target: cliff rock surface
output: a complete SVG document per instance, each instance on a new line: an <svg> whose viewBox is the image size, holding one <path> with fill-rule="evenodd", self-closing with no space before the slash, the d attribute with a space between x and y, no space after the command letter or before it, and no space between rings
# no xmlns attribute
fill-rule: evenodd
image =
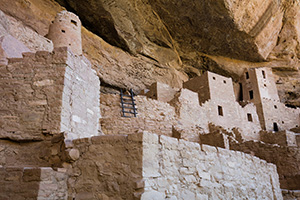
<svg viewBox="0 0 300 200"><path fill-rule="evenodd" d="M209 70L227 76L237 80L246 68L267 66L273 68L276 75L281 101L294 106L298 106L300 85L298 80L299 76L300 40L300 2L296 0L283 1L271 0L264 1L260 0L241 0L237 1L231 0L178 1L144 0L129 1L115 0L89 0L85 1L73 0L18 0L12 1L0 0L1 9L4 13L0 25L1 34L10 34L25 44L31 51L52 49L51 42L42 36L47 34L49 25L54 18L57 12L65 8L77 14L83 22L82 34L84 55L91 61L101 80L103 91L124 88L132 88L136 91L147 88L154 82L159 81L175 87L180 87L183 81ZM34 38L40 38L38 43Z"/></svg>

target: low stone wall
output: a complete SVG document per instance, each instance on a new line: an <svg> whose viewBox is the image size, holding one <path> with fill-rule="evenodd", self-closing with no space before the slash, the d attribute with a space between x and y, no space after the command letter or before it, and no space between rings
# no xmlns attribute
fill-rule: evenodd
<svg viewBox="0 0 300 200"><path fill-rule="evenodd" d="M145 131L154 132L161 135L165 135L172 136L172 127L176 122L175 112L175 108L167 103L151 99L144 96L136 96L135 99L138 114L137 117L129 118L125 118L121 116L120 96L111 94L101 94L101 109L102 117L100 120L102 132L107 135L118 134L123 134L134 133L138 131Z"/></svg>
<svg viewBox="0 0 300 200"><path fill-rule="evenodd" d="M15 168L11 167L7 168L0 167L0 200L27 200L31 199L48 200L67 200L67 175L63 172L54 171L52 168L21 168L17 167Z"/></svg>
<svg viewBox="0 0 300 200"><path fill-rule="evenodd" d="M71 139L98 135L100 112L99 94L100 92L100 83L95 71L91 69L91 64L86 58L74 56L67 48L56 48L53 52L39 51L36 53L23 53L23 58L12 58L8 60L8 65L0 65L0 72L0 138L5 138L22 141L38 140L42 140L45 133L57 134L65 131L69 133L67 137Z"/></svg>
<svg viewBox="0 0 300 200"><path fill-rule="evenodd" d="M283 198L285 200L299 200L300 198L300 190L282 190Z"/></svg>
<svg viewBox="0 0 300 200"><path fill-rule="evenodd" d="M163 136L159 137L155 135L146 135L147 140L144 139L143 164L144 162L143 175L145 182L145 191L140 199L187 199L191 200L196 199L230 199L234 198L239 199L282 199L282 197L275 165L269 163L256 157L239 152L204 145L200 146L199 144L171 138Z"/></svg>
<svg viewBox="0 0 300 200"><path fill-rule="evenodd" d="M280 181L280 185L282 189L298 190L300 189L300 148L294 147L280 146L276 144L267 144L262 142L254 141L249 141L240 144L234 143L230 143L230 149L239 151L254 155L258 157L276 165L279 176Z"/></svg>
<svg viewBox="0 0 300 200"><path fill-rule="evenodd" d="M168 199L186 199L190 200L199 199L282 199L276 166L258 158L244 153L217 148L206 145L200 146L199 144L165 136L160 136L145 132L126 136L99 136L88 139L75 140L73 149L79 150L79 158L70 164L68 172L72 175L69 181L69 186L71 193L69 198L82 199L112 199L116 200L125 199L139 199L146 200L153 199L157 200Z"/></svg>
<svg viewBox="0 0 300 200"><path fill-rule="evenodd" d="M69 185L69 198L79 200L93 200L97 199L101 200L108 199L110 200L133 199L143 191L142 172L143 163L142 162L142 137L135 138L136 134L125 136L121 135L109 136L98 136L87 139L74 140L74 145L73 150L75 149L80 152L80 157L75 161L69 164L68 174L70 174Z"/></svg>
<svg viewBox="0 0 300 200"><path fill-rule="evenodd" d="M64 138L63 134L55 135L54 136L50 135L44 137L42 141L33 141L21 142L8 140L4 140L0 139L0 167L16 167L20 166L25 167L62 167L62 162L64 154Z"/></svg>

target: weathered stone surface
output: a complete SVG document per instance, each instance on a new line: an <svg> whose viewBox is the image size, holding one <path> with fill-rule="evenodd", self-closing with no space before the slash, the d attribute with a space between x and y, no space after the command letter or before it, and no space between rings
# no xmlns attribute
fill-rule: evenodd
<svg viewBox="0 0 300 200"><path fill-rule="evenodd" d="M0 199L25 199L58 200L67 200L68 195L67 192L67 178L68 178L67 174L61 172L55 171L51 168L46 167L42 168L34 167L0 167L0 183L2 187L0 187Z"/></svg>
<svg viewBox="0 0 300 200"><path fill-rule="evenodd" d="M0 46L2 50L0 50L0 51L4 52L4 55L0 55L2 58L2 56L8 58L22 58L22 53L25 52L30 52L30 51L26 46L16 39L10 35L7 35L0 37Z"/></svg>
<svg viewBox="0 0 300 200"><path fill-rule="evenodd" d="M281 188L283 189L300 190L300 178L299 180L300 174L300 149L296 147L281 146L272 144L266 144L262 142L249 141L240 144L234 143L230 143L230 149L247 153L258 157L276 165L279 176L280 184Z"/></svg>
<svg viewBox="0 0 300 200"><path fill-rule="evenodd" d="M282 14L279 3L271 0L265 1L254 0L250 1L241 1L221 0L216 2L208 0L206 1L183 1L179 3L175 1L170 1L166 2L162 1L153 0L149 1L153 8L167 25L172 36L178 44L180 53L183 60L188 59L192 65L197 64L197 57L191 53L191 49L206 52L210 54L219 55L246 60L250 60L257 61L265 59L276 44L277 36L281 27ZM191 60L194 56L194 62Z"/></svg>
<svg viewBox="0 0 300 200"><path fill-rule="evenodd" d="M72 167L71 175L75 180L69 185L72 190L73 196L90 199L103 199L103 196L113 199L134 199L134 197L147 200L158 199L198 199L212 199L235 198L240 199L244 198L253 199L282 199L282 197L275 165L269 163L256 157L239 152L222 149L204 145L202 147L198 144L164 136L160 136L158 141L158 135L145 132L127 136L117 136L125 138L122 140L115 140L113 136L97 136L97 140L102 141L101 145L97 144L88 144L80 141L75 145L82 153L79 159L72 163ZM144 181L144 187L137 190L137 181Z"/></svg>
<svg viewBox="0 0 300 200"><path fill-rule="evenodd" d="M21 42L33 52L45 50L47 51L51 51L53 50L53 46L52 42L25 25L24 25L22 21L20 21L15 18L5 14L1 10L5 10L5 7L2 8L2 4L5 4L5 0L0 2L1 7L0 13L0 36L12 36ZM10 8L12 10L13 10L11 6ZM13 3L15 2L10 2Z"/></svg>

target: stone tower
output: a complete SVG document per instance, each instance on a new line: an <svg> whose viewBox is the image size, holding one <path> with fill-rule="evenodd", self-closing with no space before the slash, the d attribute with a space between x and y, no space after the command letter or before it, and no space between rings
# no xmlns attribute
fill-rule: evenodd
<svg viewBox="0 0 300 200"><path fill-rule="evenodd" d="M58 13L55 19L52 23L49 28L49 33L47 34L47 38L49 38L53 43L55 48L58 47L69 47L74 54L77 55L82 55L82 51L81 30L81 22L79 18L74 14L70 12L66 11L61 11L63 12Z"/></svg>
<svg viewBox="0 0 300 200"><path fill-rule="evenodd" d="M254 103L256 105L257 113L259 117L262 129L269 131L274 131L287 130L299 126L299 114L300 110L286 107L283 103L281 103L279 98L277 89L274 77L271 69L264 67L262 68L253 68L246 70L240 81L241 85L241 90L242 95L239 100L241 100Z"/></svg>

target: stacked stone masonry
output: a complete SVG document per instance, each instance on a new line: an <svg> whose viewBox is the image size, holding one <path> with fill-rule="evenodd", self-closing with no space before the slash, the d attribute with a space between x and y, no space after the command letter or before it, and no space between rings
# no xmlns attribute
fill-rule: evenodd
<svg viewBox="0 0 300 200"><path fill-rule="evenodd" d="M100 118L99 93L100 84L95 72L91 68L89 61L83 57L74 56L67 48L63 47L57 49L53 52L40 51L36 53L23 53L23 58L15 58L9 59L8 65L1 65L0 68L1 89L0 94L2 100L0 106L1 111L0 116L0 124L1 128L0 133L0 138L8 138L16 140L40 140L44 137L42 133L56 133L65 132L69 134L69 139L98 135L99 127L98 119Z"/></svg>
<svg viewBox="0 0 300 200"><path fill-rule="evenodd" d="M100 120L101 125L101 129L105 135L119 134L128 135L126 134L134 133L140 130L142 131L145 130L156 133L161 135L165 135L172 136L172 126L176 124L176 116L174 107L173 107L167 103L155 100L149 99L144 96L136 96L135 99L138 114L136 118L127 118L121 117L120 96L112 94L101 94L101 111L102 117Z"/></svg>
<svg viewBox="0 0 300 200"><path fill-rule="evenodd" d="M138 118L121 118L120 96L109 94L102 95L100 104L100 82L90 63L82 54L81 37L81 23L76 15L63 10L54 20L47 35L53 42L55 48L53 52L43 51L30 51L8 33L0 39L0 95L1 99L0 106L0 183L0 199L74 199L78 200L107 199L117 200L126 199L158 200L163 199L173 200L228 199L282 199L280 184L286 199L298 198L299 180L299 137L288 129L299 127L299 109L288 108L280 103L271 70L264 68L247 70L241 80L239 91L234 91L232 79L208 72L185 83L183 88L175 88L156 82L144 96L135 96ZM22 47L15 52L6 45L11 42ZM105 135L101 135L100 123ZM100 107L103 116L100 120ZM53 45L49 41L49 49ZM252 140L260 140L264 142L256 142ZM216 147L202 144L207 143Z"/></svg>
<svg viewBox="0 0 300 200"><path fill-rule="evenodd" d="M67 176L64 172L56 171L48 167L38 168L24 167L26 168L14 167L0 167L0 199L3 200L60 200L67 200L67 180Z"/></svg>
<svg viewBox="0 0 300 200"><path fill-rule="evenodd" d="M253 102L256 106L257 113L259 117L260 122L262 129L269 131L288 130L292 128L298 127L300 125L299 116L299 109L294 109L286 107L282 102L281 104L278 94L277 90L271 69L265 68L256 68L252 69L246 70L244 76L241 77L242 91L243 95L241 100Z"/></svg>
<svg viewBox="0 0 300 200"><path fill-rule="evenodd" d="M256 141L248 141L240 144L236 143L230 143L230 149L247 153L258 157L276 165L279 176L280 181L280 185L282 189L300 190L300 150L296 147L280 146L276 144L267 144L262 142Z"/></svg>
<svg viewBox="0 0 300 200"><path fill-rule="evenodd" d="M75 199L140 199L146 200L151 199L159 200L166 199L185 199L183 200L204 199L282 199L276 166L258 158L244 153L213 147L206 145L200 146L199 144L165 136L160 136L145 132L143 133L133 134L126 136L97 136L90 139L80 139L74 141L74 147L80 151L80 157L68 167L72 175L69 187L73 188L72 194Z"/></svg>

